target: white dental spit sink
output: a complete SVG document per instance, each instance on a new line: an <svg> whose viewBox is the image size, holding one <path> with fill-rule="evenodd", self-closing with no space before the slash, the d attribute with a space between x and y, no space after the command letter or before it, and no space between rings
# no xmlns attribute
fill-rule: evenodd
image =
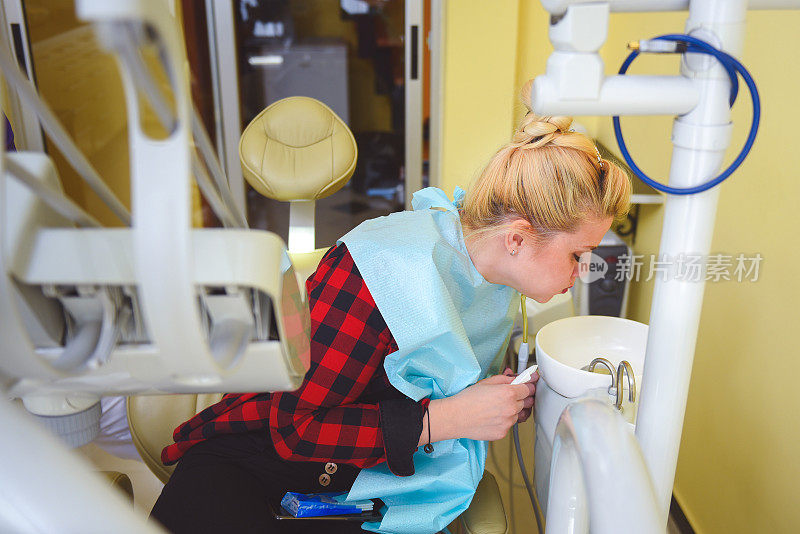
<svg viewBox="0 0 800 534"><path fill-rule="evenodd" d="M546 510L549 497L550 473L556 427L561 414L568 405L582 398L593 398L613 404L615 400L614 391L609 391L611 375L580 370L595 358L600 357L606 358L616 368L622 360L627 360L633 368L636 387L636 397L634 403L629 403L627 381L625 377L621 412L633 433L641 386L648 333L648 325L621 318L589 315L568 317L547 324L538 331L535 342L536 358L541 379L537 385L534 414L535 426L535 439L534 450L535 464L534 473L535 489L541 506Z"/></svg>
<svg viewBox="0 0 800 534"><path fill-rule="evenodd" d="M631 320L615 317L589 315L569 317L549 323L540 329L535 337L536 356L539 374L551 389L564 397L573 398L581 396L593 389L611 386L611 375L580 370L595 358L600 357L606 358L616 368L622 360L628 361L633 368L637 386L641 384L648 333L647 325Z"/></svg>

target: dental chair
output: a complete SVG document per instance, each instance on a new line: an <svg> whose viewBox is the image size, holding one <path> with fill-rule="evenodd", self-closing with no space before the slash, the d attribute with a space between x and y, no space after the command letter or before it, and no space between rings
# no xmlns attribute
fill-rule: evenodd
<svg viewBox="0 0 800 534"><path fill-rule="evenodd" d="M239 152L244 176L256 191L272 199L290 202L289 254L295 268L301 288L305 289L305 281L315 270L327 248L315 248L314 233L314 215L315 201L333 194L345 185L354 172L357 156L355 139L346 124L329 108L315 99L304 97L290 97L274 103L265 109L247 126L240 139ZM172 433L175 427L221 399L221 394L145 396L128 397L127 411L129 424L134 443L145 464L165 484L169 478L175 466L164 466L160 459L161 450L172 442ZM466 534L504 534L509 530L497 482L491 473L485 472L470 506L461 516L460 526Z"/></svg>

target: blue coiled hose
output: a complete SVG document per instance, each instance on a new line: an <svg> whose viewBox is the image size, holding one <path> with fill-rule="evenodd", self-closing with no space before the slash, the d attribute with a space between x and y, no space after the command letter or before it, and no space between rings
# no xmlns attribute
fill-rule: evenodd
<svg viewBox="0 0 800 534"><path fill-rule="evenodd" d="M669 34L656 37L652 40L672 41L683 44L686 48L675 52L699 53L713 56L720 62L727 72L731 80L731 91L728 105L732 107L737 97L739 87L737 73L743 77L751 96L753 107L753 115L749 134L743 147L736 159L717 177L697 186L682 188L672 187L656 181L646 175L634 162L624 141L621 130L619 116L612 116L615 135L622 155L628 165L641 180L655 189L666 193L678 195L688 195L703 192L719 184L731 175L743 162L753 145L759 127L761 110L760 97L753 78L744 66L734 57L704 41L686 34ZM633 61L641 52L635 49L628 56L620 68L619 74L625 74Z"/></svg>

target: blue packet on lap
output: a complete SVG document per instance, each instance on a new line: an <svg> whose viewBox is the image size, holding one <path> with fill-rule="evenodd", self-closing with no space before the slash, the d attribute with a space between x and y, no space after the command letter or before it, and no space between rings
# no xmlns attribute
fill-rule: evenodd
<svg viewBox="0 0 800 534"><path fill-rule="evenodd" d="M347 492L330 493L304 494L293 492L287 492L281 500L281 506L295 517L313 517L335 515L358 514L367 511L372 511L374 504L371 500L363 500L344 503Z"/></svg>

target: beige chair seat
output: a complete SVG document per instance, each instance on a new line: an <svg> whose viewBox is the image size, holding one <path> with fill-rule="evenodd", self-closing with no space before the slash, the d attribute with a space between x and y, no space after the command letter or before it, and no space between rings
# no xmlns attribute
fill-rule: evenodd
<svg viewBox="0 0 800 534"><path fill-rule="evenodd" d="M105 479L109 485L117 491L121 492L123 496L129 503L133 504L134 500L133 489L131 480L126 474L114 471L101 471L100 473Z"/></svg>
<svg viewBox="0 0 800 534"><path fill-rule="evenodd" d="M140 396L129 397L127 407L128 419L134 444L148 468L163 482L167 482L175 467L162 465L160 457L161 450L173 442L172 437L173 429L207 407L219 401L223 394L208 394L194 395L184 394L182 395ZM509 531L498 485L493 475L487 470L468 509L460 517L464 530L468 534L503 534Z"/></svg>
<svg viewBox="0 0 800 534"><path fill-rule="evenodd" d="M219 401L223 395L215 394L142 395L129 397L127 403L127 414L134 445L147 466L163 483L167 482L173 471L175 466L165 466L161 461L161 450L173 442L172 436L175 428L201 411Z"/></svg>

